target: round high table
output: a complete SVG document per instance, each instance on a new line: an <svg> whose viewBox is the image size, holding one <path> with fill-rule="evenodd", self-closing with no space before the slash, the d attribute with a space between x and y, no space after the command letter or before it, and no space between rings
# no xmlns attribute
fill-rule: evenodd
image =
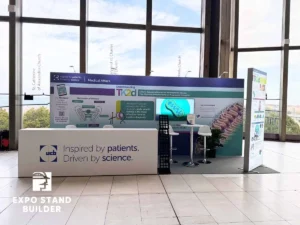
<svg viewBox="0 0 300 225"><path fill-rule="evenodd" d="M193 132L195 127L199 128L200 127L203 125L195 124L181 124L180 126L182 127L186 127L190 128L190 162L184 162L183 165L189 167L194 167L199 165L199 163L193 161Z"/></svg>

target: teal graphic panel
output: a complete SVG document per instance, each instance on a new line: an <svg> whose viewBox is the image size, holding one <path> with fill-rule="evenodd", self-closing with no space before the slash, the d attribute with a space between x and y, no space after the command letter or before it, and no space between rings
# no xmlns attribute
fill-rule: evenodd
<svg viewBox="0 0 300 225"><path fill-rule="evenodd" d="M174 121L186 121L186 118L188 114L193 114L194 112L194 99L178 99L174 98L162 99L158 98L157 100L156 98L156 115L167 115L169 116L169 120Z"/></svg>
<svg viewBox="0 0 300 225"><path fill-rule="evenodd" d="M154 102L152 101L117 101L116 104L116 110L118 113L122 112L125 120L154 120Z"/></svg>

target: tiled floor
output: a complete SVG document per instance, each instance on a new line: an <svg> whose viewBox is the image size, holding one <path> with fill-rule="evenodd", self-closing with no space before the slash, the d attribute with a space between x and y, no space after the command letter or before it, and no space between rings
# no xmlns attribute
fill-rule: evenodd
<svg viewBox="0 0 300 225"><path fill-rule="evenodd" d="M53 178L52 192L46 194L50 196L69 196L73 199L70 204L61 204L62 213L22 213L22 204L14 204L11 197L28 196L42 196L31 190L31 179L17 179L17 152L10 152L0 153L0 225L92 225L179 225L194 225L198 224L209 225L300 225L300 144L266 142L266 150L264 163L268 166L283 173L279 174L223 175L177 175L147 176L79 177Z"/></svg>

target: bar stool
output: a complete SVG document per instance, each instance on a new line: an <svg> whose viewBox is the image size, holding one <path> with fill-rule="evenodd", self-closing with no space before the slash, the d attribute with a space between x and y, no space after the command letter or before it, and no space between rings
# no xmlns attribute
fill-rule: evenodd
<svg viewBox="0 0 300 225"><path fill-rule="evenodd" d="M198 134L199 135L204 137L204 159L197 162L200 162L198 163L210 164L211 162L206 159L206 137L211 137L212 135L212 133L210 127L206 125L202 125L204 126L199 127Z"/></svg>
<svg viewBox="0 0 300 225"><path fill-rule="evenodd" d="M113 125L104 125L103 128L114 128Z"/></svg>
<svg viewBox="0 0 300 225"><path fill-rule="evenodd" d="M174 131L171 125L169 125L169 129L170 143L170 161L171 165L173 163L178 163L175 159L174 161L172 157L173 145L173 136L177 136L180 134L175 132Z"/></svg>

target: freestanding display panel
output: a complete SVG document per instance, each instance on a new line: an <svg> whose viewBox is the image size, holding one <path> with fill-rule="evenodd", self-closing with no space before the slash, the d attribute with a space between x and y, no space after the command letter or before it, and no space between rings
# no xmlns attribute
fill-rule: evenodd
<svg viewBox="0 0 300 225"><path fill-rule="evenodd" d="M263 163L264 137L265 106L266 93L267 73L251 68L248 71L247 99L246 112L246 118L245 141L244 171L248 172L262 165Z"/></svg>

